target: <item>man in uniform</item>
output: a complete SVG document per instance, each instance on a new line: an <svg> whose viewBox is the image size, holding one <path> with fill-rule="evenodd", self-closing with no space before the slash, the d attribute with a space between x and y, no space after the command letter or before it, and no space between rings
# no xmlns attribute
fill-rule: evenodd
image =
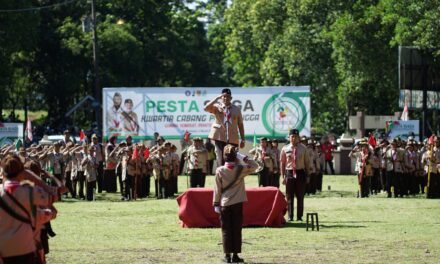
<svg viewBox="0 0 440 264"><path fill-rule="evenodd" d="M243 202L247 201L245 188L244 177L254 172L258 165L256 162L237 152L237 148L230 144L224 148L224 152L225 165L217 168L215 178L215 182L213 200L214 211L220 215L222 235L223 250L225 254L223 261L227 263L245 262L237 255L241 252L242 236L243 210ZM240 160L244 162L243 164Z"/></svg>
<svg viewBox="0 0 440 264"><path fill-rule="evenodd" d="M132 111L133 107L133 103L132 99L125 99L124 104L124 106L125 110L121 113L124 118L123 119L123 123L122 128L124 132L124 133L129 134L137 135L138 134L139 128L138 117L136 113Z"/></svg>
<svg viewBox="0 0 440 264"><path fill-rule="evenodd" d="M214 140L217 160L217 166L220 166L224 164L223 157L223 150L226 145L229 144L236 146L240 145L240 148L244 148L245 144L245 137L243 120L240 108L231 103L232 98L231 94L231 90L226 88L222 90L222 93L206 104L204 110L214 115L215 121L212 125L210 133L208 137L213 140ZM238 133L240 133L240 137L241 141L239 143ZM222 102L218 103L221 98Z"/></svg>
<svg viewBox="0 0 440 264"><path fill-rule="evenodd" d="M286 197L288 204L288 213L289 221L293 221L294 201L294 194L297 199L297 220L302 221L304 206L304 197L307 178L309 174L310 161L306 146L299 142L299 132L296 128L289 131L289 139L290 143L282 148L280 158L280 172L283 179L283 182L286 186Z"/></svg>
<svg viewBox="0 0 440 264"><path fill-rule="evenodd" d="M187 157L188 167L190 178L190 187L192 188L199 187L203 187L204 182L203 179L203 170L204 172L203 166L207 167L207 151L203 146L203 142L201 138L197 137L193 139L193 145L188 148L187 153Z"/></svg>
<svg viewBox="0 0 440 264"><path fill-rule="evenodd" d="M249 153L254 156L254 160L259 164L258 175L259 175L258 182L258 186L263 187L270 186L274 167L277 167L276 163L276 157L272 151L271 146L266 142L268 141L266 137L262 137L264 138L260 138L260 145L250 150Z"/></svg>
<svg viewBox="0 0 440 264"><path fill-rule="evenodd" d="M99 144L98 138L96 134L93 134L91 138L92 140L91 146L95 148L96 159L98 163L97 174L97 182L100 190L101 189L102 190L103 179L104 175L104 155L105 157L103 145L100 142Z"/></svg>
<svg viewBox="0 0 440 264"><path fill-rule="evenodd" d="M321 146L322 152L324 155L325 160L324 169L326 174L328 174L327 165L330 167L330 171L333 176L335 174L333 166L333 157L332 152L334 148L334 147L330 142L327 136L325 139L325 141Z"/></svg>
<svg viewBox="0 0 440 264"><path fill-rule="evenodd" d="M122 97L120 93L116 92L113 97L113 106L109 109L107 110L106 119L107 128L109 133L120 133L122 130L123 117L122 114L123 110L121 106L122 102Z"/></svg>
<svg viewBox="0 0 440 264"><path fill-rule="evenodd" d="M393 185L394 189L394 197L402 196L401 188L402 174L403 174L404 158L405 154L398 146L398 139L393 139L391 143L391 147L386 152L384 156L387 165L386 166L387 170L386 174L387 178L386 182L387 182L386 190L390 199L392 191L391 188Z"/></svg>

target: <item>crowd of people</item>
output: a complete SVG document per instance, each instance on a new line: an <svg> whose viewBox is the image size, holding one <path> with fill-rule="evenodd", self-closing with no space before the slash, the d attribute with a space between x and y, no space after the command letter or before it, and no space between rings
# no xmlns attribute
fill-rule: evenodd
<svg viewBox="0 0 440 264"><path fill-rule="evenodd" d="M349 156L356 159L356 170L358 174L359 190L359 197L368 197L372 194L376 194L382 191L386 191L388 197L403 197L426 193L426 198L440 198L440 180L439 176L440 162L440 140L435 136L433 136L423 142L418 142L411 137L406 142L399 138L395 138L390 142L385 139L380 140L379 144L375 144L375 140L370 140L366 138L359 141L350 153Z"/></svg>

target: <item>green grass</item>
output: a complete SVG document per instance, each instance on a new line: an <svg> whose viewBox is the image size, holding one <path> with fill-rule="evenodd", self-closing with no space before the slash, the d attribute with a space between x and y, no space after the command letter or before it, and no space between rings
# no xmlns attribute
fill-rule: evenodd
<svg viewBox="0 0 440 264"><path fill-rule="evenodd" d="M28 111L28 116L32 122L36 122L41 121L41 120L46 118L47 116L47 111L39 110L41 111ZM19 109L15 109L15 114L19 116L19 120L22 122L24 122L25 117L24 110ZM4 116L7 118L12 111L12 109L4 109L3 112Z"/></svg>
<svg viewBox="0 0 440 264"><path fill-rule="evenodd" d="M320 231L306 231L304 222L289 223L283 228L243 228L243 256L247 263L440 263L440 200L427 200L420 196L408 198L388 199L384 194L362 199L356 198L356 176L324 176L323 193L305 198L305 212L315 211L319 213ZM98 196L95 202L67 200L56 205L59 211L58 217L52 224L57 236L50 240L50 252L47 263L219 263L222 256L221 233L220 228L180 228L178 216L178 206L175 200L156 200L152 198L129 202L120 202L117 194L103 194ZM250 176L245 179L248 187L256 187L257 177ZM186 189L186 178L182 177L180 181L180 191ZM213 186L213 177L207 177L207 187ZM327 191L327 186L331 186L331 191Z"/></svg>

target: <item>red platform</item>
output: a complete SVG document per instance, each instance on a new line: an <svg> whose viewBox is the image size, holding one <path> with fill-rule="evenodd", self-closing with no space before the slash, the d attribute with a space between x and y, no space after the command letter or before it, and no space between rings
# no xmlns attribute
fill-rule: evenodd
<svg viewBox="0 0 440 264"><path fill-rule="evenodd" d="M243 226L254 226L277 227L282 227L285 222L284 216L287 209L287 203L283 194L275 187L261 187L259 188L247 188L246 190L248 201L244 203L243 209L244 213ZM220 227L219 214L215 213L212 203L213 199L213 190L208 188L191 188L177 198L179 206L179 216L181 227Z"/></svg>

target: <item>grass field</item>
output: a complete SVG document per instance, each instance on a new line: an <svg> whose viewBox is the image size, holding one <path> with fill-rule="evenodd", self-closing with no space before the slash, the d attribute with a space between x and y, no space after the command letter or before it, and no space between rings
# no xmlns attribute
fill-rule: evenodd
<svg viewBox="0 0 440 264"><path fill-rule="evenodd" d="M243 257L247 263L440 263L440 200L428 200L421 196L400 199L386 198L384 194L362 199L356 198L356 178L352 176L324 176L323 192L315 196L305 197L305 212L315 211L319 213L320 231L306 232L305 223L297 222L287 223L284 228L243 228ZM47 263L221 263L222 252L220 228L181 228L178 223L178 206L175 199L159 200L152 198L129 202L120 202L118 194L99 194L96 202L86 202L67 199L57 205L59 212L58 217L52 224L57 236L50 240L50 252ZM257 185L257 177L249 175L246 179L246 186L253 187ZM186 188L186 178L182 177L179 186L181 191ZM207 176L207 187L213 186L213 177ZM327 186L331 186L331 191L327 190Z"/></svg>

